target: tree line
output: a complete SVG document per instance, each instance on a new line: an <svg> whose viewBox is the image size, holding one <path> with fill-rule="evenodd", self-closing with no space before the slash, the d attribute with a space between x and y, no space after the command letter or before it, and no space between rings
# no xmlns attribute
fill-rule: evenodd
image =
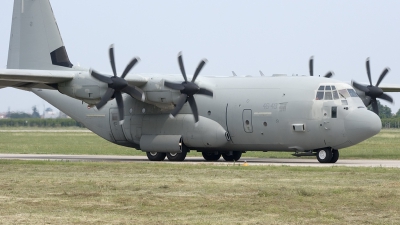
<svg viewBox="0 0 400 225"><path fill-rule="evenodd" d="M0 119L0 127L40 127L44 128L47 127L51 128L62 127L84 127L82 124L72 119L68 118L47 119L33 118L21 118L17 119Z"/></svg>

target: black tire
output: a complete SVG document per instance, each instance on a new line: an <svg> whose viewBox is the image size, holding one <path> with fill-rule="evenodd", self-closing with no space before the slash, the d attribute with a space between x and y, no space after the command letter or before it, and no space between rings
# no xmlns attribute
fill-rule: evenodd
<svg viewBox="0 0 400 225"><path fill-rule="evenodd" d="M152 161L163 161L165 159L166 155L166 153L160 152L146 152L146 154L149 160Z"/></svg>
<svg viewBox="0 0 400 225"><path fill-rule="evenodd" d="M324 148L326 149L322 149L318 151L316 156L319 162L322 163L330 163L331 160L333 156L332 149L330 148Z"/></svg>
<svg viewBox="0 0 400 225"><path fill-rule="evenodd" d="M182 161L186 158L187 152L188 151L183 151L180 153L167 153L166 155L170 162L171 161Z"/></svg>
<svg viewBox="0 0 400 225"><path fill-rule="evenodd" d="M339 151L337 149L333 149L332 152L333 155L330 161L330 163L336 163L339 158Z"/></svg>
<svg viewBox="0 0 400 225"><path fill-rule="evenodd" d="M224 161L230 161L230 162L234 161L238 161L241 157L242 153L241 151L233 151L232 154L226 153L222 153L222 157L226 160Z"/></svg>
<svg viewBox="0 0 400 225"><path fill-rule="evenodd" d="M202 152L203 158L207 161L218 161L220 159L221 155L222 154L217 151L205 151L207 152Z"/></svg>

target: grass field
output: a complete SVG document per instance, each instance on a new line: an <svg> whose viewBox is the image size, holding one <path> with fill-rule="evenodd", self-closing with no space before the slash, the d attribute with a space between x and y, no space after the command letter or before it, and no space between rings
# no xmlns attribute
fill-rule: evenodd
<svg viewBox="0 0 400 225"><path fill-rule="evenodd" d="M273 166L232 166L190 165L163 163L158 164L146 162L140 163L120 163L25 161L0 160L0 223L5 224L400 224L400 192L399 169L381 168L357 168L335 167L322 168Z"/></svg>
<svg viewBox="0 0 400 225"><path fill-rule="evenodd" d="M30 153L47 154L83 154L106 155L146 155L134 149L118 146L107 141L90 132L71 132L71 130L66 130L69 132L63 132L56 130L58 132L48 132L54 130L47 130L47 132L23 132L22 131L12 132L8 130L3 130L0 134L0 153L19 153L26 154ZM357 159L361 158L368 159L400 159L400 129L384 129L377 135L357 145L341 150L340 159ZM287 158L292 157L291 153L273 152L248 152L242 156L251 157L280 158ZM193 151L187 156L199 156L202 154Z"/></svg>
<svg viewBox="0 0 400 225"><path fill-rule="evenodd" d="M77 162L0 160L0 224L194 224L400 224L400 169L390 168L351 168L334 166L325 168L276 166L251 166L245 167L240 164L218 165L196 165L142 162ZM132 155L145 154L132 149L118 146L108 142L89 132L81 132L52 130L29 132L7 130L0 133L0 153L11 153ZM350 148L341 150L341 158L359 158L400 159L400 155L396 148L400 143L400 130L383 130L380 134L364 142ZM288 153L263 153L249 152L244 156L265 157L293 157ZM193 151L190 155L200 155Z"/></svg>

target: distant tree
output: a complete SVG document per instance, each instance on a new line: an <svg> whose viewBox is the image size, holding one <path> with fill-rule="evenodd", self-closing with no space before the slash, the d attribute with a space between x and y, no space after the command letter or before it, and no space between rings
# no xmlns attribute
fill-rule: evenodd
<svg viewBox="0 0 400 225"><path fill-rule="evenodd" d="M392 113L391 108L386 105L382 105L378 99L377 101L379 113L379 117L382 118L389 118L393 117ZM370 105L369 104L368 109L372 111L372 106Z"/></svg>
<svg viewBox="0 0 400 225"><path fill-rule="evenodd" d="M37 106L33 106L32 108L33 112L31 117L34 118L40 118L40 115L36 107Z"/></svg>
<svg viewBox="0 0 400 225"><path fill-rule="evenodd" d="M396 115L396 117L400 117L400 108L396 113L395 117Z"/></svg>
<svg viewBox="0 0 400 225"><path fill-rule="evenodd" d="M22 119L31 118L31 115L27 113L21 112L11 112L7 114L7 117L11 119Z"/></svg>

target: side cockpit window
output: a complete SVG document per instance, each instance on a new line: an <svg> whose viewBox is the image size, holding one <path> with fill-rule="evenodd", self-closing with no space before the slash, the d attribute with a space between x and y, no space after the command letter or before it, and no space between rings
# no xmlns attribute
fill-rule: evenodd
<svg viewBox="0 0 400 225"><path fill-rule="evenodd" d="M354 89L343 89L339 90L339 92L340 97L341 97L345 99L351 97L359 97L357 93L356 93Z"/></svg>
<svg viewBox="0 0 400 225"><path fill-rule="evenodd" d="M347 89L351 97L359 97L357 93L356 93L354 89Z"/></svg>

